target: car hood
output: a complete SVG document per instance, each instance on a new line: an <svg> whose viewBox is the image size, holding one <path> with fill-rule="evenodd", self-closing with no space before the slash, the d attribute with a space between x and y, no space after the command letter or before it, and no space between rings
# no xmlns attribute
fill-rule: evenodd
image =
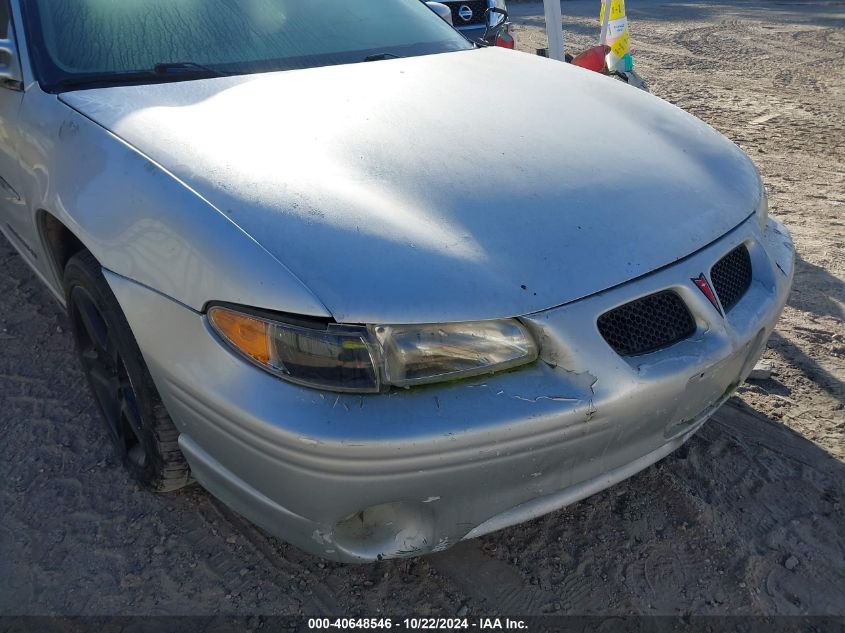
<svg viewBox="0 0 845 633"><path fill-rule="evenodd" d="M156 85L97 89L62 94L62 100L147 155L236 223L305 283L340 322L439 322L517 316L553 307L625 282L683 258L722 236L752 214L760 195L759 177L749 159L734 145L704 123L660 99L603 76L539 57L496 48L268 74ZM284 304L256 306L284 311Z"/></svg>

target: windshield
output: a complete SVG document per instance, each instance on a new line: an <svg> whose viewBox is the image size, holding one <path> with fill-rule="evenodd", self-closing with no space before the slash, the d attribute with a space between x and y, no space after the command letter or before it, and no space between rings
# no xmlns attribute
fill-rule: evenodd
<svg viewBox="0 0 845 633"><path fill-rule="evenodd" d="M47 88L78 87L188 79L197 77L285 70L463 50L473 46L419 0L27 0L23 2L31 47L40 82Z"/></svg>

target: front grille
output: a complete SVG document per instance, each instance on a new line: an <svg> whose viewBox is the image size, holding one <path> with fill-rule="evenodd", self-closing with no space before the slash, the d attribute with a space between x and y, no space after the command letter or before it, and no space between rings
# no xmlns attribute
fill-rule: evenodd
<svg viewBox="0 0 845 633"><path fill-rule="evenodd" d="M485 26L485 14L488 7L487 0L469 0L467 1L445 2L451 10L454 27L473 26ZM472 12L472 17L467 21L460 15L462 7L468 7Z"/></svg>
<svg viewBox="0 0 845 633"><path fill-rule="evenodd" d="M676 293L671 291L663 291L637 300L610 311L600 316L598 320L599 331L611 347L621 356L634 356L662 349L687 338L695 332L696 324L686 305Z"/></svg>
<svg viewBox="0 0 845 633"><path fill-rule="evenodd" d="M711 270L711 277L714 288L725 312L727 312L736 305L749 289L752 278L752 266L749 251L745 245L741 245L717 262Z"/></svg>

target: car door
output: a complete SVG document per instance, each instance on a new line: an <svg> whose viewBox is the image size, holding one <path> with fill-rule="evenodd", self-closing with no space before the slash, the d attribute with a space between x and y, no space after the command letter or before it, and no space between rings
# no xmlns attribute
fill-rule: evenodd
<svg viewBox="0 0 845 633"><path fill-rule="evenodd" d="M21 236L20 223L27 220L25 209L20 193L21 172L18 149L19 145L19 132L18 119L24 95L22 81L0 80L0 229L26 258L35 259L35 254L31 245ZM0 66L20 77L19 58L17 51L15 33L10 9L9 0L0 0ZM3 48L11 48L16 53L10 56Z"/></svg>

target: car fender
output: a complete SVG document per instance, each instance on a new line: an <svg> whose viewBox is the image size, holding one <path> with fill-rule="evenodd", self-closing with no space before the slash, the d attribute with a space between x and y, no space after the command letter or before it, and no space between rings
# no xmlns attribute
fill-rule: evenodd
<svg viewBox="0 0 845 633"><path fill-rule="evenodd" d="M21 161L27 171L25 195L34 216L43 209L51 213L83 243L106 269L149 287L199 312L210 301L222 301L312 316L329 317L328 309L298 278L228 217L228 210L216 208L170 172L98 124L36 87L22 110L21 124L28 139Z"/></svg>

